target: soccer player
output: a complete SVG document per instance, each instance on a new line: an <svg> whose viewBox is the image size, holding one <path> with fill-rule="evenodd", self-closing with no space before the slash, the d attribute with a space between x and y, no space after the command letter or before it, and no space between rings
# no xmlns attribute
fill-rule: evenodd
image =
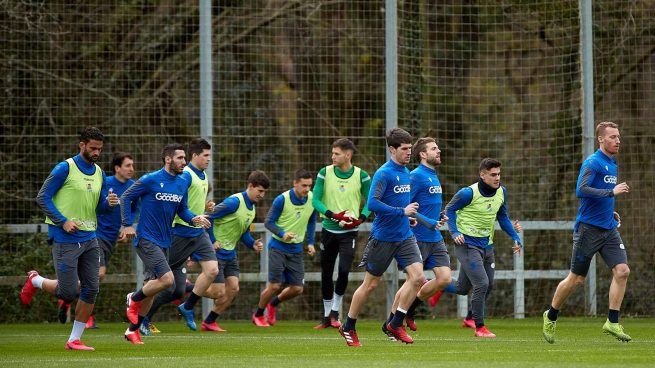
<svg viewBox="0 0 655 368"><path fill-rule="evenodd" d="M442 211L442 188L435 169L441 164L440 150L434 138L419 138L412 147L412 155L420 162L419 166L410 173L411 191L411 201L419 204L418 214L423 216L417 216L417 225L411 229L416 238L423 262L423 270L433 270L435 278L424 284L407 312L405 319L407 325L412 331L416 331L417 327L414 321L415 310L422 301L426 299L425 295L429 296L447 287L451 281L450 258L443 238L439 229L447 220ZM385 323L382 328L383 332L391 339L393 335L387 332ZM395 296L394 305L396 305L400 297L400 289ZM391 321L393 317L393 312L387 322Z"/></svg>
<svg viewBox="0 0 655 368"><path fill-rule="evenodd" d="M212 226L209 230L219 263L219 273L205 295L215 300L211 311L206 317L201 326L202 331L225 332L216 322L220 315L231 305L239 290L239 278L240 270L238 262L236 246L240 241L258 253L263 249L263 243L261 239L254 240L250 232L250 228L256 215L255 204L263 199L270 185L270 180L263 171L258 170L251 172L247 180L247 187L245 191L231 195L222 201L209 216Z"/></svg>
<svg viewBox="0 0 655 368"><path fill-rule="evenodd" d="M521 242L507 214L506 197L506 188L500 185L501 162L491 158L485 158L480 162L478 182L459 190L451 200L446 207L449 231L455 243L455 254L461 265L459 276L456 285L458 295L467 295L472 288L471 305L471 316L475 323L475 337L492 338L497 336L488 330L484 322L484 308L486 299L492 290L495 271L495 258L493 244L495 225L497 219L502 229L514 240L513 252L520 255L522 247Z"/></svg>
<svg viewBox="0 0 655 368"><path fill-rule="evenodd" d="M75 311L75 318L70 336L64 348L68 350L83 350L92 351L96 349L84 344L81 339L87 321L92 314L99 287L99 263L100 251L96 237L97 221L97 213L106 212L118 204L118 195L107 190L105 174L96 163L102 152L104 137L100 130L94 127L89 127L80 133L79 144L79 154L56 165L45 181L36 198L37 204L45 213L48 226L48 243L52 245L53 262L58 279L46 279L33 270L29 272L20 296L23 304L29 304L36 292L41 289L61 299L68 304L79 295Z"/></svg>
<svg viewBox="0 0 655 368"><path fill-rule="evenodd" d="M210 286L218 273L218 264L213 246L208 233L200 226L192 225L185 221L177 215L173 223L173 241L170 253L170 266L174 273L175 281L170 301L181 298L185 292L186 274L181 271L187 260L193 253L193 260L199 263L202 271L195 281L193 289L184 303L178 306L178 310L185 320L187 327L194 331L197 329L194 319L193 307ZM189 210L194 213L203 213L211 204L206 202L209 189L209 179L205 172L211 159L211 145L204 139L198 138L191 141L188 146L187 153L191 156L190 163L185 167L181 177L190 183L188 190L188 200Z"/></svg>
<svg viewBox="0 0 655 368"><path fill-rule="evenodd" d="M119 208L115 208L107 214L98 214L97 240L100 248L100 257L99 280L102 283L105 277L108 264L113 252L113 250L119 235L121 224L121 214ZM133 177L134 173L134 163L133 158L130 154L123 152L116 152L113 157L111 164L114 175L106 177L106 185L109 191L114 193L119 197L134 183ZM95 316L92 314L86 324L86 328L96 328ZM132 212L135 213L138 207L136 202L132 204ZM60 306L63 304L70 307L70 304L66 304L60 299ZM61 312L60 314L60 323L61 321Z"/></svg>
<svg viewBox="0 0 655 368"><path fill-rule="evenodd" d="M324 316L322 322L313 328L320 329L331 327L337 328L341 325L339 321L339 312L341 308L343 298L348 282L348 278L354 257L356 240L359 226L371 214L366 205L362 205L362 198L366 201L370 188L371 181L367 172L352 164L352 157L356 149L352 141L346 138L339 138L332 145L332 164L323 168L319 171L313 191L312 205L323 217L320 251L321 269L321 281L324 309ZM335 287L333 280L333 274L337 256L339 257L338 274Z"/></svg>
<svg viewBox="0 0 655 368"><path fill-rule="evenodd" d="M177 144L169 144L164 147L162 154L164 167L157 171L144 175L123 194L120 199L123 229L119 238L134 239L135 251L144 264L147 283L138 291L128 294L128 304L127 315L130 325L124 334L125 338L133 344L143 344L139 331L139 327L150 308L155 294L174 286L174 277L168 262L168 257L172 234L172 224L177 213L186 223L209 228L209 221L202 215L197 215L189 210L187 195L191 183L181 177L186 164L184 146ZM130 210L132 203L140 199L141 203L140 217L137 230L133 228L134 219Z"/></svg>
<svg viewBox="0 0 655 368"><path fill-rule="evenodd" d="M411 135L403 129L395 128L388 132L386 139L391 159L376 171L373 177L371 189L368 199L368 207L375 215L365 257L366 271L364 280L353 295L346 321L339 329L348 346L361 346L356 331L356 321L360 311L371 293L377 286L383 274L395 257L407 274L407 280L400 289L399 302L392 321L385 326L397 339L409 344L414 341L406 332L403 324L407 309L412 303L420 286L425 279L423 273L421 255L414 236L411 231L409 216L416 216L419 205L411 202L409 170L404 166L409 163L411 156Z"/></svg>
<svg viewBox="0 0 655 368"><path fill-rule="evenodd" d="M268 327L276 323L276 309L280 302L289 300L303 293L304 277L304 267L302 246L306 236L308 244L308 254L312 257L315 253L314 241L315 235L316 214L312 204L312 175L305 169L296 170L294 177L293 188L277 196L274 200L265 221L265 227L274 234L268 245L269 249L269 271L267 287L261 292L257 310L252 317L253 323L259 327ZM274 295L280 290L283 283L289 284L278 296ZM263 316L266 307L266 318Z"/></svg>
<svg viewBox="0 0 655 368"><path fill-rule="evenodd" d="M576 195L579 199L579 208L574 226L573 247L570 273L558 285L549 308L543 315L543 335L546 341L551 344L555 342L555 330L559 311L567 299L579 285L583 284L594 254L599 253L613 274L609 290L609 306L608 317L602 328L604 332L613 336L621 341L631 341L631 337L625 333L619 322L619 314L630 270L627 264L627 254L618 230L621 220L619 214L614 211L615 197L629 192L630 188L626 182L618 183L618 168L615 156L618 154L620 146L620 134L618 125L612 122L600 122L596 128L596 135L600 148L585 160L581 167L576 188Z"/></svg>

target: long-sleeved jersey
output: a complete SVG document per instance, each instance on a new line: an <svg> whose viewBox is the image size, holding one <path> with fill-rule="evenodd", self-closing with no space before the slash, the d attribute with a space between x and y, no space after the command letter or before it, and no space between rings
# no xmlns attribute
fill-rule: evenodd
<svg viewBox="0 0 655 368"><path fill-rule="evenodd" d="M618 181L618 167L615 158L606 156L600 149L588 157L582 164L577 182L576 191L576 195L579 199L579 209L576 217L575 230L581 222L606 229L610 229L614 228L619 224L613 216L614 210L614 204L615 200L613 190Z"/></svg>
<svg viewBox="0 0 655 368"><path fill-rule="evenodd" d="M371 233L371 237L377 240L387 242L398 242L409 238L413 235L410 229L409 219L404 213L404 208L411 203L410 182L409 170L404 166L396 163L390 160L379 168L376 172L373 177L368 199L368 209L375 213L375 218L372 225Z"/></svg>
<svg viewBox="0 0 655 368"><path fill-rule="evenodd" d="M440 218L442 205L442 188L435 170L424 165L420 165L410 173L411 191L411 202L417 202L419 205L418 213L424 216L417 216L418 223L412 230L418 242L438 242L443 240L443 237L436 226Z"/></svg>
<svg viewBox="0 0 655 368"><path fill-rule="evenodd" d="M118 238L121 226L121 215L120 206L113 207L110 212L105 214L98 214L98 227L96 231L98 237L102 238L111 242L115 242ZM131 179L126 180L124 183L120 182L115 176L110 176L106 178L106 184L108 191L110 190L115 194L120 197L135 181ZM131 210L134 217L138 207L138 202L133 202Z"/></svg>

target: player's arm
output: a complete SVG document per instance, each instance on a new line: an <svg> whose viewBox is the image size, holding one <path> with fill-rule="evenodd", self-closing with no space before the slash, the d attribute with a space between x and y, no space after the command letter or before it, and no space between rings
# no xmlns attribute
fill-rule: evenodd
<svg viewBox="0 0 655 368"><path fill-rule="evenodd" d="M108 189L106 182L106 175L104 171L102 171L102 182L101 191L96 209L96 212L102 214L110 213L119 203L119 199L117 195Z"/></svg>
<svg viewBox="0 0 655 368"><path fill-rule="evenodd" d="M53 201L54 196L63 185L68 175L69 171L68 163L64 161L56 165L44 182L36 198L36 203L50 220L52 220L56 226L62 227L68 220L56 207Z"/></svg>
<svg viewBox="0 0 655 368"><path fill-rule="evenodd" d="M504 202L499 209L497 213L496 217L502 230L507 234L520 246L522 245L520 238L513 225L507 213L506 200L506 191L504 187L501 187L501 190L503 190Z"/></svg>
<svg viewBox="0 0 655 368"><path fill-rule="evenodd" d="M136 232L133 226L135 219L135 213L131 209L134 203L138 201L138 199L148 191L148 177L144 176L129 187L120 198L121 221L123 228L119 236L119 241L126 239L132 239L136 236Z"/></svg>
<svg viewBox="0 0 655 368"><path fill-rule="evenodd" d="M371 178L367 172L363 170L359 170L361 171L361 196L364 200L364 205L360 213L361 213L359 219L363 221L370 216L371 211L368 206L368 199L371 187Z"/></svg>
<svg viewBox="0 0 655 368"><path fill-rule="evenodd" d="M382 174L375 176L372 181L370 191L367 202L368 208L371 211L377 214L381 214L401 216L405 216L405 210L402 208L390 206L380 200L387 187L387 179L385 173Z"/></svg>
<svg viewBox="0 0 655 368"><path fill-rule="evenodd" d="M470 187L466 187L459 190L453 197L446 207L446 215L448 218L448 226L451 236L455 241L456 243L463 244L463 235L457 228L456 219L457 221L457 216L456 211L457 211L465 207L471 203L473 196L473 192Z"/></svg>
<svg viewBox="0 0 655 368"><path fill-rule="evenodd" d="M420 175L416 174L410 174L410 181L411 185L410 190L411 202L419 202L419 195L421 190L426 190L422 179ZM433 230L438 230L439 219L432 219L425 215L417 212L416 217L418 223L427 228Z"/></svg>
<svg viewBox="0 0 655 368"><path fill-rule="evenodd" d="M317 213L315 210L309 218L306 230L306 235L308 243L308 252L311 257L315 254L315 246L314 248L315 241L315 237L316 219Z"/></svg>
<svg viewBox="0 0 655 368"><path fill-rule="evenodd" d="M284 198L281 194L275 198L269 211L266 217L264 224L267 230L279 237L284 239L287 234L286 231L277 225L276 222L279 218L282 212L284 205Z"/></svg>
<svg viewBox="0 0 655 368"><path fill-rule="evenodd" d="M576 193L577 198L597 198L610 197L614 196L613 189L600 189L591 187L590 184L595 178L597 174L597 170L596 166L597 164L593 161L589 161L584 163L581 169L581 173L577 184Z"/></svg>

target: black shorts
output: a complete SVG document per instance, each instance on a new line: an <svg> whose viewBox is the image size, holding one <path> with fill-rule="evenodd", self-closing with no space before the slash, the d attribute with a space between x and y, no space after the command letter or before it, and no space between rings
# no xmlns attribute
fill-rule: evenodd
<svg viewBox="0 0 655 368"><path fill-rule="evenodd" d="M227 261L225 260L218 259L219 270L218 274L212 283L225 283L225 279L228 277L236 277L238 278L240 274L240 270L237 257Z"/></svg>
<svg viewBox="0 0 655 368"><path fill-rule="evenodd" d="M304 270L303 253L287 253L275 248L269 248L269 270L268 281L271 283L278 283L301 286L304 284Z"/></svg>
<svg viewBox="0 0 655 368"><path fill-rule="evenodd" d="M398 261L399 268L404 269L408 266L414 263L422 263L421 254L414 236L399 242L384 242L370 237L364 253L362 261L366 267L366 271L374 276L378 277L382 276L394 258Z"/></svg>
<svg viewBox="0 0 655 368"><path fill-rule="evenodd" d="M166 273L171 271L168 260L169 248L161 248L156 244L144 238L140 238L135 249L137 254L144 264L144 280L151 280L158 279Z"/></svg>
<svg viewBox="0 0 655 368"><path fill-rule="evenodd" d="M207 232L203 232L203 233L195 237L188 238L175 235L173 237L173 242L170 251L169 264L172 269L177 269L184 266L188 258L193 255L193 259L196 261L217 261L216 253Z"/></svg>
<svg viewBox="0 0 655 368"><path fill-rule="evenodd" d="M423 266L424 270L431 270L437 267L450 267L450 259L448 251L445 242L442 240L438 242L417 242L423 261Z"/></svg>
<svg viewBox="0 0 655 368"><path fill-rule="evenodd" d="M615 228L608 230L584 223L580 223L577 230L573 236L573 248L571 262L571 272L577 275L583 276L587 275L592 258L598 252L610 269L619 264L627 264L627 255L624 244L617 229Z"/></svg>
<svg viewBox="0 0 655 368"><path fill-rule="evenodd" d="M111 257L113 253L113 249L115 245L115 242L111 242L107 240L100 237L97 237L98 244L100 248L100 267L106 267L109 262Z"/></svg>

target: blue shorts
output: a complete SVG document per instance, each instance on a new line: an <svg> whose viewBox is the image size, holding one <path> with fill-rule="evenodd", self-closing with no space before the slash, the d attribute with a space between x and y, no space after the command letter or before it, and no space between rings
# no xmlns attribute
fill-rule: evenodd
<svg viewBox="0 0 655 368"><path fill-rule="evenodd" d="M431 270L437 267L450 267L450 259L448 251L445 242L442 240L438 242L417 242L423 261L423 266L424 270Z"/></svg>
<svg viewBox="0 0 655 368"><path fill-rule="evenodd" d="M414 263L422 263L421 254L414 236L399 242L385 242L370 237L368 243L364 252L362 261L360 265L366 265L366 271L372 275L378 277L382 276L389 266L394 258L397 260L399 268L404 269L408 266Z"/></svg>

